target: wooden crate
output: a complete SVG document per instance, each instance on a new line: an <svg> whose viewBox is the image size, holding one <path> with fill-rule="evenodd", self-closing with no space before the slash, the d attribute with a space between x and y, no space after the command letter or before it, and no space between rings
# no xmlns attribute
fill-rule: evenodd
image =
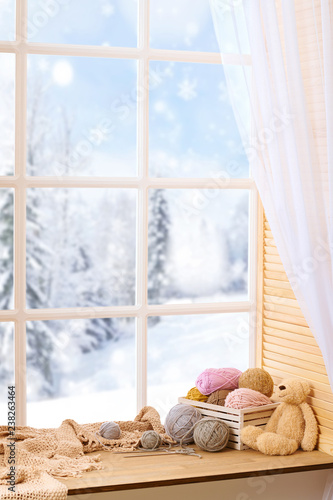
<svg viewBox="0 0 333 500"><path fill-rule="evenodd" d="M227 447L239 450L244 450L249 448L245 445L241 443L240 434L242 428L248 425L254 425L260 427L264 427L275 409L280 403L274 403L267 405L252 408L238 409L229 408L222 406L205 403L192 400L182 397L177 399L179 403L195 406L204 416L206 416L219 418L229 425L230 432L230 436Z"/></svg>

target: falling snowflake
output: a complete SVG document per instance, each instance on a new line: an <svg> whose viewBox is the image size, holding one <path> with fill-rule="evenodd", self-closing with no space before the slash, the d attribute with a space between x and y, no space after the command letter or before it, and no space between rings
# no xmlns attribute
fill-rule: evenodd
<svg viewBox="0 0 333 500"><path fill-rule="evenodd" d="M111 17L114 13L114 7L111 3L107 2L103 4L102 9L102 15L106 17Z"/></svg>
<svg viewBox="0 0 333 500"><path fill-rule="evenodd" d="M197 95L196 89L197 87L197 82L195 81L190 82L186 77L178 86L179 90L179 91L177 95L183 99L187 101L194 99Z"/></svg>

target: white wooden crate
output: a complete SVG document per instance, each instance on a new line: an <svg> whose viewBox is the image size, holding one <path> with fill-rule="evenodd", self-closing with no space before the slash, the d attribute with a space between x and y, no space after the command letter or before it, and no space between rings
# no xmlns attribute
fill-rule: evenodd
<svg viewBox="0 0 333 500"><path fill-rule="evenodd" d="M264 427L275 409L280 403L275 403L256 407L241 409L234 409L192 400L182 397L177 399L179 403L194 406L205 416L220 418L222 420L229 426L230 436L227 447L239 450L244 450L249 448L246 445L242 444L240 437L241 429L248 425L252 425L260 427Z"/></svg>

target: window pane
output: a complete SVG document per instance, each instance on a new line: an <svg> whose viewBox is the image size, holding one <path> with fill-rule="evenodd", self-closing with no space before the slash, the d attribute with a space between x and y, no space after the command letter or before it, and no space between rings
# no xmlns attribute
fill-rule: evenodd
<svg viewBox="0 0 333 500"><path fill-rule="evenodd" d="M28 40L32 42L42 42L68 44L78 44L112 46L137 47L137 0L61 0L55 0L43 2L39 0L28 0Z"/></svg>
<svg viewBox="0 0 333 500"><path fill-rule="evenodd" d="M8 411L7 405L8 399L8 386L15 385L14 366L14 327L13 323L0 323L0 412L2 423L5 424Z"/></svg>
<svg viewBox="0 0 333 500"><path fill-rule="evenodd" d="M151 304L190 302L211 302L248 300L248 227L249 193L244 190L218 190L214 189L198 190L164 190L150 190L149 203L149 251L148 274L148 299Z"/></svg>
<svg viewBox="0 0 333 500"><path fill-rule="evenodd" d="M27 304L29 308L85 307L124 305L133 305L135 301L136 224L136 194L135 190L97 189L58 189L29 189L27 204Z"/></svg>
<svg viewBox="0 0 333 500"><path fill-rule="evenodd" d="M0 40L7 41L12 41L16 39L15 30L15 0L1 0L0 5Z"/></svg>
<svg viewBox="0 0 333 500"><path fill-rule="evenodd" d="M243 371L248 368L249 360L249 318L248 313L238 313L236 314L224 314L154 317L150 318L150 324L148 328L148 404L154 406L164 418L171 407L178 403L178 397L184 397L190 389L194 387L197 376L207 368L235 367Z"/></svg>
<svg viewBox="0 0 333 500"><path fill-rule="evenodd" d="M57 427L63 419L71 418L81 423L111 420L129 420L135 417L135 320L127 318L115 319L103 319L33 322L27 323L27 363L28 425L40 427Z"/></svg>
<svg viewBox="0 0 333 500"><path fill-rule="evenodd" d="M28 58L28 159L27 171L31 175L73 176L77 175L114 176L133 176L137 175L136 136L137 119L136 115L137 101L137 61L81 57L37 56L33 55Z"/></svg>
<svg viewBox="0 0 333 500"><path fill-rule="evenodd" d="M214 28L210 9L209 0L167 0L154 0L150 3L151 15L151 44L152 48L207 51L216 52L219 50Z"/></svg>
<svg viewBox="0 0 333 500"><path fill-rule="evenodd" d="M12 189L1 188L0 191L0 310L13 309L13 300L14 292L13 287L14 283L13 274L13 250L14 202L14 190Z"/></svg>
<svg viewBox="0 0 333 500"><path fill-rule="evenodd" d="M151 62L150 67L150 175L161 177L233 177L249 177L248 164L227 92L223 65L162 62ZM247 99L244 95L244 105L247 109Z"/></svg>
<svg viewBox="0 0 333 500"><path fill-rule="evenodd" d="M12 54L0 54L0 125L1 129L0 140L0 175L12 175L14 172L14 162L15 154L14 150L15 140L15 56Z"/></svg>

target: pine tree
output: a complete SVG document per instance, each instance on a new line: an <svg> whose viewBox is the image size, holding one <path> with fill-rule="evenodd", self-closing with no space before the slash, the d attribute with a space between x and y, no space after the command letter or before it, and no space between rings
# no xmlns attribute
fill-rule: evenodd
<svg viewBox="0 0 333 500"><path fill-rule="evenodd" d="M168 275L168 264L169 238L169 233L170 221L168 203L166 198L162 189L151 190L149 198L149 218L148 241L149 246L148 267L148 301L152 304L160 304L165 297L167 292L169 282Z"/></svg>

